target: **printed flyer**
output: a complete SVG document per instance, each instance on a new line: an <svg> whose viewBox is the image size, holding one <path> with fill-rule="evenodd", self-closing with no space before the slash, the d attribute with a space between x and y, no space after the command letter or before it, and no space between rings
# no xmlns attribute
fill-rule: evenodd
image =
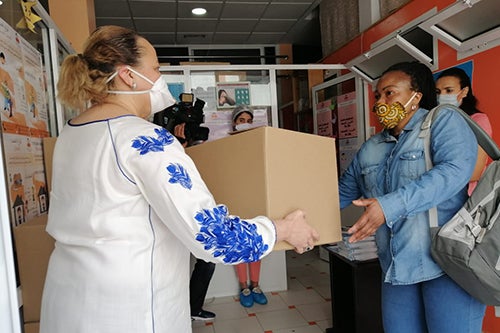
<svg viewBox="0 0 500 333"><path fill-rule="evenodd" d="M19 225L36 216L47 213L48 209L48 197L44 166L42 144L42 138L50 136L48 125L48 116L46 94L45 78L41 54L4 21L0 19L0 111L1 135L5 156L1 157L5 160L11 222L15 226Z"/></svg>

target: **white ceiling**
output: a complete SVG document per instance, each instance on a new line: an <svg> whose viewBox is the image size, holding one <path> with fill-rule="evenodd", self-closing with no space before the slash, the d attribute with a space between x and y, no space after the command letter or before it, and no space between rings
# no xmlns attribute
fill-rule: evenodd
<svg viewBox="0 0 500 333"><path fill-rule="evenodd" d="M245 0L200 0L196 1L188 0L94 0L97 26L111 24L123 26L133 29L145 37L155 46L181 45L218 44L245 45L251 44L262 45L273 45L281 43L287 43L305 45L320 45L318 10L318 6L321 0ZM202 7L207 8L207 13L201 17L195 17L191 12L191 8Z"/></svg>

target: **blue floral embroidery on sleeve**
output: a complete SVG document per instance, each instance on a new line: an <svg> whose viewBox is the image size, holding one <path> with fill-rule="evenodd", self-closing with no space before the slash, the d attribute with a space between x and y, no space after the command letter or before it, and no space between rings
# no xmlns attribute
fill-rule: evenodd
<svg viewBox="0 0 500 333"><path fill-rule="evenodd" d="M131 146L139 151L140 151L141 156L150 152L155 152L164 151L163 146L169 145L173 143L175 139L173 135L163 128L157 128L154 130L157 135L156 138L149 136L140 136L133 140Z"/></svg>
<svg viewBox="0 0 500 333"><path fill-rule="evenodd" d="M166 168L169 173L171 177L168 182L172 184L178 183L183 187L189 189L189 191L192 187L192 182L190 177L188 173L184 167L182 165L178 164L171 163L170 165L166 167Z"/></svg>
<svg viewBox="0 0 500 333"><path fill-rule="evenodd" d="M269 246L263 243L262 235L258 234L256 225L243 220L236 216L228 216L227 207L221 205L216 207L212 210L204 209L196 214L195 218L201 225L200 231L196 236L196 240L204 244L205 250L213 250L214 257L224 256L224 263L247 262L258 261L267 250Z"/></svg>

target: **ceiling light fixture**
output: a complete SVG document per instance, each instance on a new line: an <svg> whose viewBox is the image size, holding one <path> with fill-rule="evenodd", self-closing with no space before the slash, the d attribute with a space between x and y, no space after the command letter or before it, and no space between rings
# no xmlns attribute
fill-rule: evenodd
<svg viewBox="0 0 500 333"><path fill-rule="evenodd" d="M204 8L193 8L191 12L195 15L202 15L206 14L207 10Z"/></svg>

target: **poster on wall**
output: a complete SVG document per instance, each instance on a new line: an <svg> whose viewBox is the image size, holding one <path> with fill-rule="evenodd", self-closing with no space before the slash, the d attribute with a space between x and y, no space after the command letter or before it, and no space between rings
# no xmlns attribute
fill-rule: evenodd
<svg viewBox="0 0 500 333"><path fill-rule="evenodd" d="M47 137L49 135L47 103L46 98L46 89L42 64L42 58L40 53L30 44L25 39L20 39L21 48L23 57L24 84L25 86L26 111L27 126L45 133Z"/></svg>
<svg viewBox="0 0 500 333"><path fill-rule="evenodd" d="M15 125L26 126L27 123L25 115L26 105L24 81L24 74L22 50L20 41L22 38L4 21L0 19L0 111L0 121Z"/></svg>
<svg viewBox="0 0 500 333"><path fill-rule="evenodd" d="M462 69L468 76L472 84L473 79L473 75L474 65L472 60L470 60L468 61L451 67L454 67ZM436 82L438 78L441 73L448 68L447 68L434 73L433 74L434 79Z"/></svg>
<svg viewBox="0 0 500 333"><path fill-rule="evenodd" d="M237 105L250 105L250 82L244 82L222 83L216 83L216 93L217 105L218 109L233 108Z"/></svg>
<svg viewBox="0 0 500 333"><path fill-rule="evenodd" d="M331 137L336 138L338 133L336 132L337 126L337 114L335 106L336 104L334 99L329 99L322 102L318 103L316 107L317 113L317 134L323 136Z"/></svg>
<svg viewBox="0 0 500 333"><path fill-rule="evenodd" d="M339 150L338 162L339 174L342 174L347 168L356 154L360 144L358 129L358 118L356 100L356 92L355 91L338 96L337 100L338 102L338 130L339 134L338 138Z"/></svg>
<svg viewBox="0 0 500 333"><path fill-rule="evenodd" d="M184 83L182 82L168 82L167 85L170 92L172 96L176 101L177 103L180 102L180 95L185 92L184 89Z"/></svg>
<svg viewBox="0 0 500 333"><path fill-rule="evenodd" d="M357 120L356 99L355 101L356 94L355 92L351 92L346 94L342 95L337 98L338 104L338 115L339 139L353 138L358 136Z"/></svg>
<svg viewBox="0 0 500 333"><path fill-rule="evenodd" d="M0 19L0 115L2 143L5 155L1 157L5 160L7 179L6 179L9 196L10 215L12 224L16 226L36 216L47 213L48 209L48 197L43 159L42 138L49 136L46 91L41 54L4 21Z"/></svg>
<svg viewBox="0 0 500 333"><path fill-rule="evenodd" d="M206 89L202 87L198 87L191 90L194 94L195 98L199 98L205 102L204 109L205 110L211 111L215 111L217 110L216 105L215 90L215 86L210 86L212 87L207 87Z"/></svg>
<svg viewBox="0 0 500 333"><path fill-rule="evenodd" d="M3 133L3 141L5 149L5 159L7 170L7 186L9 191L12 223L16 226L36 216L47 213L48 209L48 196L44 170L42 146L42 138L31 137L28 133L15 134Z"/></svg>

